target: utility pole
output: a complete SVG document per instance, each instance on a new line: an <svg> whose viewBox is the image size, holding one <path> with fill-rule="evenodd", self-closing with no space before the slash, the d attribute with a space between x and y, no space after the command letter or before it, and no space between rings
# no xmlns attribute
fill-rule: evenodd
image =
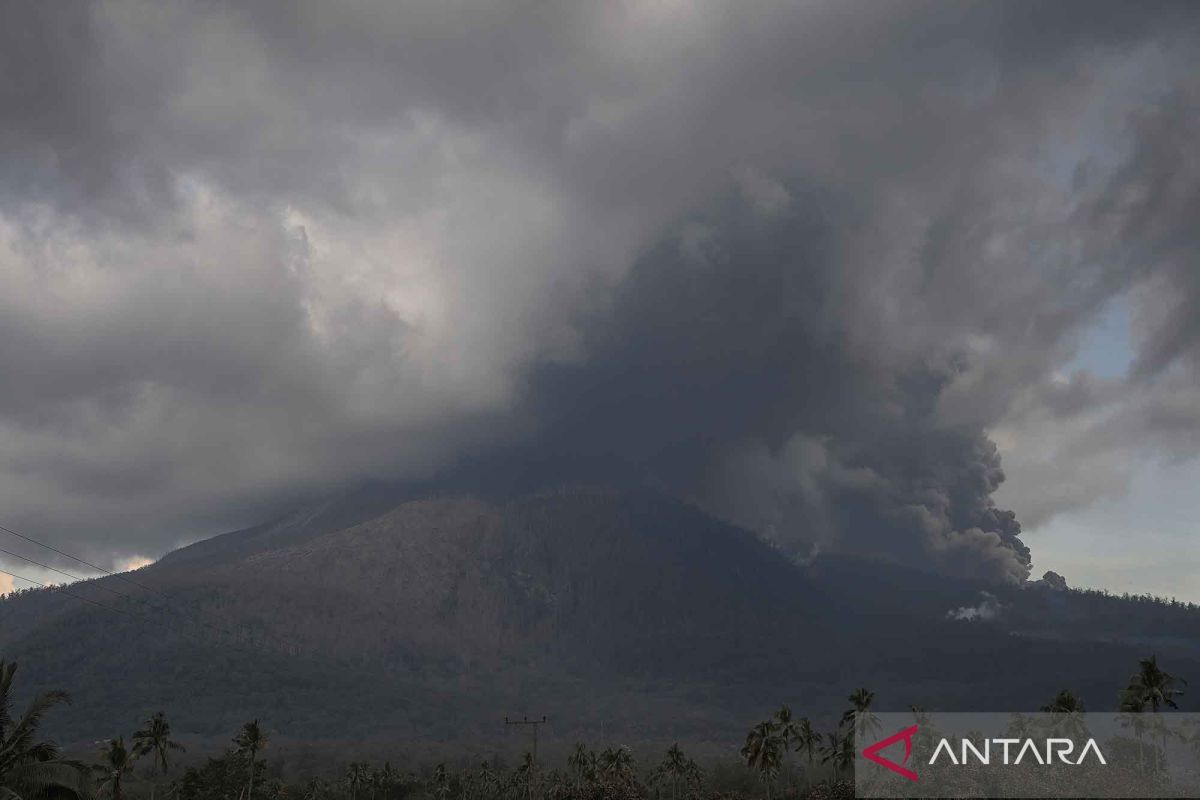
<svg viewBox="0 0 1200 800"><path fill-rule="evenodd" d="M533 800L533 796L534 777L536 772L537 762L537 754L538 726L547 723L547 717L543 715L541 719L530 720L527 716L519 720L511 720L506 716L504 721L506 725L530 726L532 729L532 747L531 768L527 780L527 788L529 800Z"/></svg>

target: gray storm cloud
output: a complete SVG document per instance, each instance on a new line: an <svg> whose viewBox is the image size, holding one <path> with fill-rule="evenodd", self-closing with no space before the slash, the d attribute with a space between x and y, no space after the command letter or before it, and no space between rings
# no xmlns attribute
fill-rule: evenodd
<svg viewBox="0 0 1200 800"><path fill-rule="evenodd" d="M1200 291L1195 224L1200 198L1197 8L1193 4L749 4L721 7L679 1L563 6L533 12L519 4L205 4L114 2L68 6L28 2L0 8L0 520L105 559L158 554L183 539L254 521L298 497L370 476L456 482L489 470L545 481L618 477L665 488L753 528L802 556L814 547L879 552L953 572L1024 580L1032 562L1015 517L992 500L1005 478L993 438L1002 443L1018 504L1043 518L1121 488L1121 462L1136 451L1184 460L1200 453ZM1132 306L1137 357L1125 379L1063 375L1086 328L1115 297Z"/></svg>

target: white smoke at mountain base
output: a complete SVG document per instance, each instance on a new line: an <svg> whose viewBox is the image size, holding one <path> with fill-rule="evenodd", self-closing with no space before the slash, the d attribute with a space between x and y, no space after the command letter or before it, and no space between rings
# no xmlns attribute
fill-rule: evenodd
<svg viewBox="0 0 1200 800"><path fill-rule="evenodd" d="M970 622L975 621L991 621L997 619L1003 611L1004 607L995 596L987 592L981 592L981 600L977 605L961 607L947 612L947 619Z"/></svg>

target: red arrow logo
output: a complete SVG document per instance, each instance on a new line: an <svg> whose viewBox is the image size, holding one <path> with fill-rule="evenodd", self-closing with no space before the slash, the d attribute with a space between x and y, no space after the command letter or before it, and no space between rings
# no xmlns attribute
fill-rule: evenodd
<svg viewBox="0 0 1200 800"><path fill-rule="evenodd" d="M912 781L918 781L917 773L903 766L878 755L879 751L885 749L902 740L905 744L905 755L902 763L907 763L912 753L912 738L918 730L918 726L914 725L863 749L862 754L865 758L890 770Z"/></svg>

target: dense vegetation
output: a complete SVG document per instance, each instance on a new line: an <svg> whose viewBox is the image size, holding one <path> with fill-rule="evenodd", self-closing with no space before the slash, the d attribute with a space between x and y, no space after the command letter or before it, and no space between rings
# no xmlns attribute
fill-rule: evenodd
<svg viewBox="0 0 1200 800"><path fill-rule="evenodd" d="M63 758L57 746L37 735L45 714L68 698L62 691L37 695L20 717L12 712L16 665L0 661L0 800L79 800L95 797L130 800L161 795L176 800L368 800L514 800L538 798L545 800L695 800L702 798L853 798L853 771L857 740L871 740L880 730L871 709L876 695L865 687L854 691L835 731L819 732L808 717L796 717L786 705L750 728L740 752L743 768L732 770L718 763L706 770L677 744L642 763L629 747L619 746L596 750L577 742L562 769L538 763L532 750L513 769L488 760L467 769L451 769L444 762L410 770L352 759L335 775L314 776L300 783L282 780L264 756L272 739L258 719L244 723L223 753L181 770L174 757L186 748L173 738L171 725L161 712L150 716L128 741L122 735L103 741L93 765ZM1156 656L1142 660L1118 698L1123 712L1156 712L1176 707L1185 682L1162 669ZM1080 698L1063 689L1041 710L1068 718L1085 710ZM1138 748L1144 746L1145 718L1131 716Z"/></svg>

